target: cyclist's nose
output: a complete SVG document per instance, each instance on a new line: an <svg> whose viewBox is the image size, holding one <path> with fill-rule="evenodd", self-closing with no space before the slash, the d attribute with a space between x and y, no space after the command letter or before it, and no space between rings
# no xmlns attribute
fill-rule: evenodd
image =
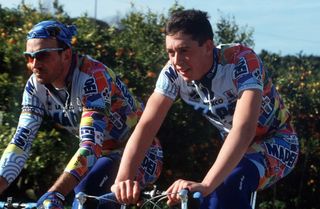
<svg viewBox="0 0 320 209"><path fill-rule="evenodd" d="M40 62L37 58L33 58L33 59L34 60L30 61L31 65L32 70L33 68L37 68L41 66L41 60Z"/></svg>
<svg viewBox="0 0 320 209"><path fill-rule="evenodd" d="M176 52L173 58L173 64L175 65L179 65L183 62L183 58L180 53L178 53Z"/></svg>

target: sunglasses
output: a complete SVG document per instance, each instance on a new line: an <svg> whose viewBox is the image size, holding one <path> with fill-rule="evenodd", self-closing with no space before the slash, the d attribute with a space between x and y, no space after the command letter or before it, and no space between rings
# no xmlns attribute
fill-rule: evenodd
<svg viewBox="0 0 320 209"><path fill-rule="evenodd" d="M50 56L50 52L55 51L62 51L66 49L62 48L45 48L34 52L23 52L23 53L25 56L27 60L27 62L33 62L35 58L36 59L39 61L43 61L44 60Z"/></svg>

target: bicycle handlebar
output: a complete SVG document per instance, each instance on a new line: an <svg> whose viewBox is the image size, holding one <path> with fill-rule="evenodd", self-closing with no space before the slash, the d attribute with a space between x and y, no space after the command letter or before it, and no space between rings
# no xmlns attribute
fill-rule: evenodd
<svg viewBox="0 0 320 209"><path fill-rule="evenodd" d="M88 204L87 206L91 209L94 204L96 208L100 205L107 204L111 202L119 204L116 198L114 193L107 193L103 195L99 196L94 196L88 195L82 192L80 192L76 194L76 198L79 202L79 209L83 209L84 204L86 203L90 204L90 208ZM202 194L200 192L190 193L188 189L184 189L179 192L179 194L181 201L181 209L187 209L188 205L189 199L194 199L197 201L193 201L193 205L192 208L199 208L203 198ZM141 194L141 198L145 201L141 207L142 209L145 204L150 203L154 205L157 205L157 203L167 197L168 193L160 191L156 189L154 189L150 191L143 191ZM126 209L126 205L122 205L120 204L122 209ZM89 200L88 202L86 201Z"/></svg>
<svg viewBox="0 0 320 209"><path fill-rule="evenodd" d="M8 198L8 200L6 202L0 201L0 209L37 209L37 203L33 202L22 203L18 203L12 202L12 198Z"/></svg>

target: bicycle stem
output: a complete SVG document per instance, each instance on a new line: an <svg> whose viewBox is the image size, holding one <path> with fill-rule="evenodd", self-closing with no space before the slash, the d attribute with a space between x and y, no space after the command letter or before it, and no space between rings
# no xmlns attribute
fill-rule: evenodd
<svg viewBox="0 0 320 209"><path fill-rule="evenodd" d="M190 192L186 189L182 189L179 193L179 196L181 200L181 209L187 209L188 207L188 192Z"/></svg>

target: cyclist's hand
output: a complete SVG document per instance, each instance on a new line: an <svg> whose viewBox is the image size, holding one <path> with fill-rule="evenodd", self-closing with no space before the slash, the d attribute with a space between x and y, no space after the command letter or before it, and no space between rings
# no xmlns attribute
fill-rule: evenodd
<svg viewBox="0 0 320 209"><path fill-rule="evenodd" d="M37 208L44 209L64 209L63 203L64 205L65 198L61 193L57 192L48 192L43 195L42 196L37 202Z"/></svg>
<svg viewBox="0 0 320 209"><path fill-rule="evenodd" d="M200 183L196 182L179 179L180 180L175 181L167 190L166 192L168 193L168 199L167 204L170 206L180 203L180 201L179 192L183 189L187 189L191 192L199 192L203 194L206 189L205 186Z"/></svg>
<svg viewBox="0 0 320 209"><path fill-rule="evenodd" d="M114 184L111 188L111 191L116 194L115 195L119 203L130 204L136 204L139 199L140 191L139 183L137 181L127 180L126 181L122 181Z"/></svg>

